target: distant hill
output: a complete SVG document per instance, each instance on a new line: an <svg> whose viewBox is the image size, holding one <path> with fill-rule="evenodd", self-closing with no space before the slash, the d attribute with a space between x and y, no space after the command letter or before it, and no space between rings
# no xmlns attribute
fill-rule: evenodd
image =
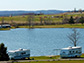
<svg viewBox="0 0 84 63"><path fill-rule="evenodd" d="M7 16L14 15L12 16L20 15L28 13L33 13L37 14L41 13L46 14L57 14L67 12L67 11L55 10L42 10L38 11L0 11L0 16Z"/></svg>

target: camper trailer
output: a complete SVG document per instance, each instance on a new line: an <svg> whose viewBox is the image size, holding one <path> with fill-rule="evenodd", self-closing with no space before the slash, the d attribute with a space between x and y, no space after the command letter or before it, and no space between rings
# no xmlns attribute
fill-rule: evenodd
<svg viewBox="0 0 84 63"><path fill-rule="evenodd" d="M60 52L60 56L61 58L70 57L78 57L79 55L79 58L82 54L82 47L69 47L67 48L62 48Z"/></svg>
<svg viewBox="0 0 84 63"><path fill-rule="evenodd" d="M23 59L31 57L30 56L30 50L26 49L21 49L21 48L17 50L8 51L9 58L12 59Z"/></svg>

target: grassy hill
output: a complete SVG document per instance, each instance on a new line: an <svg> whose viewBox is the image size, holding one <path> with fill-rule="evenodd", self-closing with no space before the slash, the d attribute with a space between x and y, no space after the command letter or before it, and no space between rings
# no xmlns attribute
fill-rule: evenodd
<svg viewBox="0 0 84 63"><path fill-rule="evenodd" d="M39 24L40 20L40 17L42 17L44 22L44 19L46 20L50 19L50 21L55 22L62 22L63 19L66 15L67 18L71 18L69 17L72 16L75 18L75 17L79 17L84 16L84 13L80 14L82 13L76 14L78 13L60 13L62 14L57 14L53 15L55 14L49 15L35 15L34 18L33 22L38 22ZM20 15L22 16L18 16L8 17L3 17L5 18L1 17L0 18L0 23L4 18L4 22L12 23L10 22L12 21L18 23L26 23L28 20L28 15ZM64 16L62 18L58 16ZM44 18L46 16L48 18ZM50 17L50 18L49 19L49 17Z"/></svg>

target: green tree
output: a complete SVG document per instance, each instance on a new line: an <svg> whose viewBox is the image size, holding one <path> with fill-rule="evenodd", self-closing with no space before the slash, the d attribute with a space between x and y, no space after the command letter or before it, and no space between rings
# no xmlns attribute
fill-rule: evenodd
<svg viewBox="0 0 84 63"><path fill-rule="evenodd" d="M0 61L8 61L9 59L9 57L7 53L7 46L6 48L2 42L0 45Z"/></svg>
<svg viewBox="0 0 84 63"><path fill-rule="evenodd" d="M83 16L82 15L79 21L83 26L84 20Z"/></svg>
<svg viewBox="0 0 84 63"><path fill-rule="evenodd" d="M74 24L74 20L72 16L71 16L69 20L69 24Z"/></svg>

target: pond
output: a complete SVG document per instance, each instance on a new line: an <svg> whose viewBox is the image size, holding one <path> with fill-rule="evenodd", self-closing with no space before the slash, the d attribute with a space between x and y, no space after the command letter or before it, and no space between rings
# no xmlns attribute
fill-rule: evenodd
<svg viewBox="0 0 84 63"><path fill-rule="evenodd" d="M16 28L18 29L13 29L6 31L0 31L0 43L4 43L5 45L8 49L8 51L11 50L15 50L20 48L29 49L31 50L31 56L39 56L52 55L56 55L60 53L56 51L58 50L53 50L55 49L59 49L64 48L69 46L73 46L74 45L70 43L70 41L67 36L71 33L72 33L72 29L70 28L37 28L33 29L21 28ZM82 46L82 50L84 54L84 29L79 28L76 30L80 33L80 37L78 46Z"/></svg>

